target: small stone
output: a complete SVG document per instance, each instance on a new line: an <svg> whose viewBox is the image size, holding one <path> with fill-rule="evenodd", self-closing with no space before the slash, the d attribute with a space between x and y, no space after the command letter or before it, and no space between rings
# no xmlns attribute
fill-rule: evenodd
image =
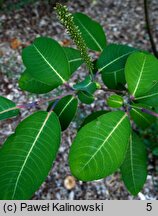
<svg viewBox="0 0 158 216"><path fill-rule="evenodd" d="M39 24L39 27L42 27L47 25L47 22L43 19L42 19Z"/></svg>
<svg viewBox="0 0 158 216"><path fill-rule="evenodd" d="M9 95L6 97L10 100L13 100L13 95Z"/></svg>
<svg viewBox="0 0 158 216"><path fill-rule="evenodd" d="M64 181L64 185L66 189L70 190L74 188L76 185L76 181L74 177L72 176L67 176Z"/></svg>

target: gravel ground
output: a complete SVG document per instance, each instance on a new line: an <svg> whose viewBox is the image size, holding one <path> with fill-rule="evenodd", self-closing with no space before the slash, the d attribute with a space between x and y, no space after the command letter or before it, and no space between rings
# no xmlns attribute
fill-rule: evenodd
<svg viewBox="0 0 158 216"><path fill-rule="evenodd" d="M21 91L18 87L18 80L24 68L22 64L21 55L22 48L26 47L38 36L45 36L52 37L58 40L62 43L71 43L64 29L58 22L55 13L45 1L40 1L26 6L18 10L2 11L0 13L0 94L14 101L19 104L29 102L42 97L49 97L61 93L61 88L43 96L39 96ZM99 94L97 103L87 106L80 105L76 117L77 121L72 122L69 129L64 132L61 146L53 167L48 177L39 190L34 194L33 199L120 199L158 199L158 179L156 174L148 175L147 181L144 188L140 194L136 197L131 196L126 190L121 180L119 172L105 179L88 183L80 182L68 177L70 174L68 163L67 164L69 148L76 134L76 130L84 117L94 110L102 109L105 105L105 95ZM143 0L92 0L82 1L76 0L70 1L67 4L72 12L84 12L101 23L106 33L108 42L128 44L138 48L152 51L145 26L143 7ZM0 143L3 143L7 136L13 132L17 124L30 113L35 109L23 110L20 116L10 120L3 121L0 125ZM158 41L158 7L157 0L153 0L150 8L151 14L151 20L153 27L155 37ZM80 78L85 76L84 68L81 68L71 81L72 82ZM72 184L74 184L74 189L68 189ZM47 107L43 105L42 108L44 109Z"/></svg>

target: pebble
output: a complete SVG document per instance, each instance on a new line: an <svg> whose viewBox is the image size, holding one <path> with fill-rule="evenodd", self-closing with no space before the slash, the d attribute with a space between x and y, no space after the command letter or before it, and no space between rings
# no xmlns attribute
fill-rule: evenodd
<svg viewBox="0 0 158 216"><path fill-rule="evenodd" d="M70 190L74 188L76 185L76 181L74 177L72 176L67 176L64 181L64 185L66 189Z"/></svg>

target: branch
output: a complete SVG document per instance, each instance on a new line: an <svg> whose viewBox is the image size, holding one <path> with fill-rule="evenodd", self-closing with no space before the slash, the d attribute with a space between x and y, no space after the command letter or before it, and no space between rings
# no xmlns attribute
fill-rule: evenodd
<svg viewBox="0 0 158 216"><path fill-rule="evenodd" d="M106 92L112 92L125 95L127 92L124 90L108 89L104 87L102 87L99 89L97 90L102 90Z"/></svg>
<svg viewBox="0 0 158 216"><path fill-rule="evenodd" d="M68 95L75 95L76 93L69 85L64 85L67 87L71 89L72 89L72 90L67 93L64 94L59 96L53 97L47 99L43 99L38 101L34 101L30 103L26 103L22 104L16 106L16 108L21 109L29 109L37 106L51 101L58 100ZM103 87L100 89L97 90L102 90L106 92L113 92L121 94L126 94L126 91L117 90L111 89L107 89Z"/></svg>
<svg viewBox="0 0 158 216"><path fill-rule="evenodd" d="M31 103L23 104L15 106L20 109L31 108L32 108L37 106L51 101L58 100L68 95L72 95L76 92L73 91L71 91L67 93L59 96L46 99L38 100L40 101L35 101Z"/></svg>
<svg viewBox="0 0 158 216"><path fill-rule="evenodd" d="M144 0L144 8L145 18L147 30L149 37L152 49L153 52L156 58L158 58L158 54L155 43L154 41L152 32L150 22L148 10L148 0Z"/></svg>
<svg viewBox="0 0 158 216"><path fill-rule="evenodd" d="M158 113L156 113L150 110L143 108L142 107L141 111L150 115L154 116L158 118Z"/></svg>

